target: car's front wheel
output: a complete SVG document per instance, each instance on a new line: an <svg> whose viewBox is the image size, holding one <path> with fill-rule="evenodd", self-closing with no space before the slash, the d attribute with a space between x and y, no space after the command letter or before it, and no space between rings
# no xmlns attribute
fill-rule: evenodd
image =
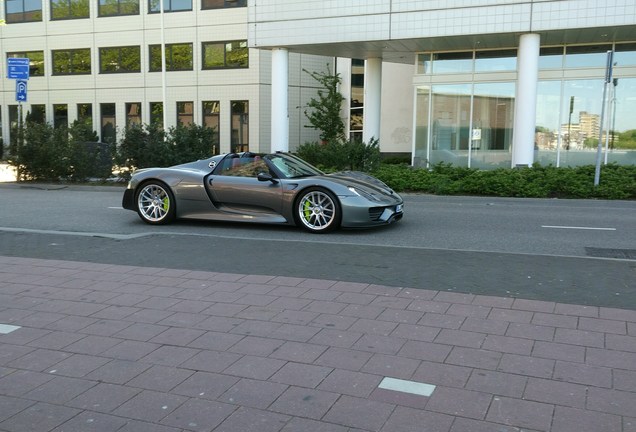
<svg viewBox="0 0 636 432"><path fill-rule="evenodd" d="M339 227L341 218L340 206L336 197L330 192L324 189L318 188L312 188L302 192L297 201L296 200L295 213L297 221L305 230L315 233L324 233L332 231Z"/></svg>
<svg viewBox="0 0 636 432"><path fill-rule="evenodd" d="M143 221L150 224L167 224L174 220L176 214L174 197L171 191L166 185L161 182L155 181L151 181L142 185L139 189L136 195L136 206L138 214Z"/></svg>

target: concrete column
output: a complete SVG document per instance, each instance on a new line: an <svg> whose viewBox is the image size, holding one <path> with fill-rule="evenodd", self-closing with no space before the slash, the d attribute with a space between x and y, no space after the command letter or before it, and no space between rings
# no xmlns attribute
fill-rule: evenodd
<svg viewBox="0 0 636 432"><path fill-rule="evenodd" d="M536 107L538 80L538 67L540 44L540 36L536 34L525 34L520 37L518 55L517 78L513 138L512 167L523 166L530 167L534 161L534 153L536 118Z"/></svg>
<svg viewBox="0 0 636 432"><path fill-rule="evenodd" d="M289 151L289 122L288 99L289 54L287 49L283 48L276 48L272 50L272 71L271 104L271 152L280 151Z"/></svg>
<svg viewBox="0 0 636 432"><path fill-rule="evenodd" d="M364 95L363 133L363 141L368 144L372 138L379 139L380 135L381 105L382 62L381 58L371 58L366 60L365 64Z"/></svg>

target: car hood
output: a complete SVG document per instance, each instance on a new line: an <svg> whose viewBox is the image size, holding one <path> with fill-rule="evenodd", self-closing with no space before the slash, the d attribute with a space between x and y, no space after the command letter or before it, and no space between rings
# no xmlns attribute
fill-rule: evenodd
<svg viewBox="0 0 636 432"><path fill-rule="evenodd" d="M352 186L364 188L370 193L379 192L387 195L398 196L390 187L380 180L363 172L357 171L341 171L331 174L327 174L326 177L336 181L347 186Z"/></svg>

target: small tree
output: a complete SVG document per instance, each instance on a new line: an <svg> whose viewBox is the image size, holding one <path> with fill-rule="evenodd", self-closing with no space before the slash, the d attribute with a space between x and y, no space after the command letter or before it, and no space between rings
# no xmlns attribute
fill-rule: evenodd
<svg viewBox="0 0 636 432"><path fill-rule="evenodd" d="M317 98L312 98L307 105L308 109L303 112L308 119L310 124L305 126L320 131L320 139L325 142L341 142L345 140L345 125L343 120L340 115L342 104L344 98L338 89L341 82L340 74L332 74L327 68L327 72L314 72L302 69L323 87L317 91Z"/></svg>

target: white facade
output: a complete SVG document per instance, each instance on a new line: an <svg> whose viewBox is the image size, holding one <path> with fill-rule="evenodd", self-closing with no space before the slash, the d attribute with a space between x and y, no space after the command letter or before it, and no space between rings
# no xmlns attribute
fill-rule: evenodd
<svg viewBox="0 0 636 432"><path fill-rule="evenodd" d="M258 0L249 2L249 46L262 49L284 48L290 51L365 60L382 59L381 125L364 125L368 137L380 128L382 152L410 152L415 166L444 162L477 167L528 166L537 161L547 164L576 164L589 162L591 136L565 136L560 132L562 123L572 123L567 114L567 101L575 99L574 115L589 111L597 112L610 101L601 98L605 70L604 53L614 49L621 59L615 66L614 118L608 117L605 130L616 128L613 134L620 148L622 132L636 129L636 120L632 119L636 104L636 0L618 0L603 2L587 0L433 0L313 1ZM610 148L616 162L636 163L635 153ZM365 102L365 109L377 110ZM377 89L367 89L377 95Z"/></svg>
<svg viewBox="0 0 636 432"><path fill-rule="evenodd" d="M0 27L0 51L4 60L10 52L44 51L44 76L31 76L28 83L28 101L22 104L24 114L30 110L32 105L46 105L46 121L53 123L53 105L68 105L68 123L77 120L77 104L91 104L94 129L100 134L100 103L116 104L116 126L120 137L126 124L126 103L140 103L143 124L151 122L149 103L163 102L162 72L149 72L149 45L162 44L161 13L148 13L148 0L139 0L139 15L98 17L98 1L90 0L90 18L51 20L51 4L49 0L42 0L42 20L35 22L9 23ZM202 102L207 101L220 101L220 152L230 152L231 118L231 101L249 101L249 150L254 151L270 151L270 133L271 53L267 50L249 49L249 67L206 70L202 68L202 42L247 41L247 7L202 10L198 0L193 0L191 11L165 12L163 34L166 45L178 43L191 43L193 47L192 70L166 72L166 97L165 110L168 128L177 125L177 102L193 102L193 122L202 125ZM289 57L289 139L298 144L316 138L315 130L302 127L306 122L302 109L313 94L315 85L302 71L331 64L334 58L292 53ZM141 59L140 71L132 73L100 73L100 47L139 46ZM52 51L57 50L90 48L91 74L57 75L52 73ZM15 81L7 79L6 60L0 63L0 91L2 135L5 144L10 141L9 106L16 106ZM5 16L4 9L6 2L2 2L0 16Z"/></svg>

